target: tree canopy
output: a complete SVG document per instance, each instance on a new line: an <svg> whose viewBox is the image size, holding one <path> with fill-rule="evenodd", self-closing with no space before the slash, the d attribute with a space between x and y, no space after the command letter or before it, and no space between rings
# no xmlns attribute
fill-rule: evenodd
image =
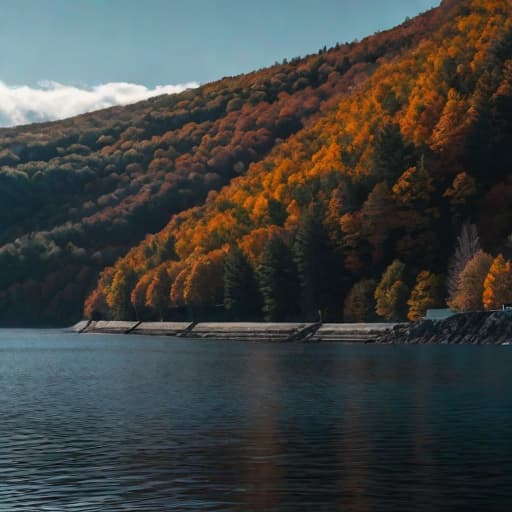
<svg viewBox="0 0 512 512"><path fill-rule="evenodd" d="M376 282L376 311L382 318L403 319L408 311L415 319L433 299L433 275L453 301L462 271L480 248L494 257L507 254L512 222L512 152L512 4L507 0L446 2L398 27L352 43L236 77L230 77L181 94L155 98L135 105L104 110L59 122L0 130L0 322L22 322L29 309L32 322L72 322L85 314L105 318L172 318L177 312L229 318L316 319L319 311L330 320L342 320L345 306L366 300L370 281ZM359 317L370 315L364 306L354 314ZM244 299L243 287L250 289L251 301ZM488 285L489 298L497 286Z"/></svg>

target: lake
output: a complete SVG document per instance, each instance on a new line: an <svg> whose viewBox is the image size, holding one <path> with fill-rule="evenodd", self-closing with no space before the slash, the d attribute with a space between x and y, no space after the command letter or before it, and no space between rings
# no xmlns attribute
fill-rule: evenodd
<svg viewBox="0 0 512 512"><path fill-rule="evenodd" d="M260 344L109 335L77 335L48 330L1 330L0 339L0 511L293 511L312 511L511 510L512 498L512 346L389 346L325 344Z"/></svg>

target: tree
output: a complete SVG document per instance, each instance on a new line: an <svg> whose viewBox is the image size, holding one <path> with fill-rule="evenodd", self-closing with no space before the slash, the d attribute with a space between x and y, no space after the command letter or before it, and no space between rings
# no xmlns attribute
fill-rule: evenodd
<svg viewBox="0 0 512 512"><path fill-rule="evenodd" d="M446 161L451 162L457 159L463 151L466 140L472 127L472 117L468 112L468 103L466 99L454 89L450 89L439 121L432 134L432 148L440 153Z"/></svg>
<svg viewBox="0 0 512 512"><path fill-rule="evenodd" d="M502 244L505 238L509 235L512 222L512 183L507 183L501 182L494 185L483 198L480 204L479 227L484 242L489 248L498 252L502 249Z"/></svg>
<svg viewBox="0 0 512 512"><path fill-rule="evenodd" d="M384 259L389 248L389 235L393 228L392 221L394 216L392 196L386 181L376 184L369 194L367 199L361 208L361 233L368 241L372 247L373 264L379 263Z"/></svg>
<svg viewBox="0 0 512 512"><path fill-rule="evenodd" d="M157 312L160 321L163 321L165 312L166 312L170 305L170 297L171 281L169 275L165 266L160 266L153 274L152 278L147 287L145 305Z"/></svg>
<svg viewBox="0 0 512 512"><path fill-rule="evenodd" d="M130 300L136 316L136 320L140 320L145 317L146 311L146 293L152 277L150 273L146 273L139 280L134 288L131 293Z"/></svg>
<svg viewBox="0 0 512 512"><path fill-rule="evenodd" d="M293 248L294 263L296 264L301 297L301 307L304 319L318 318L318 311L325 311L328 307L331 296L339 274L332 249L330 245L326 231L320 220L320 214L312 208L302 217L298 227Z"/></svg>
<svg viewBox="0 0 512 512"><path fill-rule="evenodd" d="M460 274L457 283L457 289L448 303L451 309L462 312L469 311L477 311L482 309L482 300L484 288L484 281L486 278L493 260L492 256L480 250L470 259Z"/></svg>
<svg viewBox="0 0 512 512"><path fill-rule="evenodd" d="M464 212L468 210L477 191L476 182L474 178L466 172L460 172L455 177L451 186L444 192L443 197L447 198L450 202L450 207L452 212Z"/></svg>
<svg viewBox="0 0 512 512"><path fill-rule="evenodd" d="M373 168L373 174L381 178L394 179L402 173L410 163L413 147L405 143L399 125L395 124L389 123L380 130L375 138L374 145Z"/></svg>
<svg viewBox="0 0 512 512"><path fill-rule="evenodd" d="M115 319L120 320L127 320L133 318L133 309L130 301L132 289L136 284L137 280L136 275L132 269L126 265L121 265L115 273L108 293L106 297L106 301L110 309L113 313Z"/></svg>
<svg viewBox="0 0 512 512"><path fill-rule="evenodd" d="M175 250L175 237L171 234L167 234L161 237L160 242L157 249L157 262L161 263L167 260L173 260L177 258Z"/></svg>
<svg viewBox="0 0 512 512"><path fill-rule="evenodd" d="M371 265L371 248L366 238L363 237L362 228L362 219L361 210L344 214L340 219L339 223L342 233L342 245L344 257L344 265L347 270L353 274L361 274L366 266Z"/></svg>
<svg viewBox="0 0 512 512"><path fill-rule="evenodd" d="M441 277L428 271L422 271L417 275L416 284L407 303L409 307L408 319L412 321L416 321L424 317L426 311L430 308L439 307L443 302L443 289Z"/></svg>
<svg viewBox="0 0 512 512"><path fill-rule="evenodd" d="M347 296L344 303L344 320L347 322L368 322L374 320L375 316L375 307L376 307L374 294L377 284L374 279L364 279L354 284Z"/></svg>
<svg viewBox="0 0 512 512"><path fill-rule="evenodd" d="M253 270L246 257L237 244L233 244L226 256L224 267L224 308L228 313L231 320L245 320L255 316L259 312L260 298Z"/></svg>
<svg viewBox="0 0 512 512"><path fill-rule="evenodd" d="M342 217L356 207L354 206L354 194L350 182L343 180L336 188L332 190L325 214L324 222L329 239L334 246L341 249L343 246L343 235L340 223Z"/></svg>
<svg viewBox="0 0 512 512"><path fill-rule="evenodd" d="M405 265L397 259L388 266L381 279L375 291L376 309L377 314L387 320L394 321L404 320L406 312L407 300L409 294L409 290L404 278L405 270Z"/></svg>
<svg viewBox="0 0 512 512"><path fill-rule="evenodd" d="M298 293L297 278L292 255L290 249L280 237L276 236L268 241L264 249L261 262L257 270L257 278L263 302L263 310L265 321L282 321L296 314L297 310L297 299Z"/></svg>
<svg viewBox="0 0 512 512"><path fill-rule="evenodd" d="M447 284L448 292L448 303L452 302L455 298L459 287L459 276L469 261L480 249L480 242L478 232L475 225L466 222L462 226L460 234L457 239L455 252L449 264Z"/></svg>
<svg viewBox="0 0 512 512"><path fill-rule="evenodd" d="M502 254L499 254L492 263L484 282L483 303L486 310L496 309L500 308L503 304L512 303L512 264L510 260L505 260Z"/></svg>
<svg viewBox="0 0 512 512"><path fill-rule="evenodd" d="M186 279L184 289L184 297L186 305L197 306L214 306L223 302L224 290L224 267L225 251L220 248L198 258L194 263Z"/></svg>
<svg viewBox="0 0 512 512"><path fill-rule="evenodd" d="M84 305L84 317L91 320L99 320L107 316L108 308L105 297L102 290L100 288L96 288L87 298Z"/></svg>
<svg viewBox="0 0 512 512"><path fill-rule="evenodd" d="M189 264L187 265L179 271L173 281L170 291L170 299L171 305L176 306L185 306L185 299L184 294L186 282L188 278L191 269Z"/></svg>
<svg viewBox="0 0 512 512"><path fill-rule="evenodd" d="M420 207L427 204L434 189L432 179L425 167L423 155L417 166L409 168L403 172L392 188L392 192L398 202L411 207L415 206Z"/></svg>

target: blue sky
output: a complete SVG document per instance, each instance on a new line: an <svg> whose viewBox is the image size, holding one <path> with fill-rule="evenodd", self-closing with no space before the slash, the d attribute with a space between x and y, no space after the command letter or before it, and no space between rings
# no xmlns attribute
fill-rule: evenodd
<svg viewBox="0 0 512 512"><path fill-rule="evenodd" d="M2 0L0 4L0 46L3 50L0 59L0 85L10 90L14 85L38 89L51 90L54 82L86 90L99 85L121 82L143 86L149 96L157 85L200 83L270 65L276 61L313 52L325 45L354 40L398 24L408 17L440 4L438 0L139 0ZM0 107L3 99L0 86Z"/></svg>

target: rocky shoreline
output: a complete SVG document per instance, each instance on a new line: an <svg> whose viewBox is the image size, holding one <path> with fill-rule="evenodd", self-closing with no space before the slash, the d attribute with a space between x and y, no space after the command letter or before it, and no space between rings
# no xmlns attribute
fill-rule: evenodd
<svg viewBox="0 0 512 512"><path fill-rule="evenodd" d="M411 324L402 324L394 326L391 330L383 333L376 339L376 343L405 344L512 344L512 311L496 311L494 312L484 312L462 313L444 320L425 320Z"/></svg>

